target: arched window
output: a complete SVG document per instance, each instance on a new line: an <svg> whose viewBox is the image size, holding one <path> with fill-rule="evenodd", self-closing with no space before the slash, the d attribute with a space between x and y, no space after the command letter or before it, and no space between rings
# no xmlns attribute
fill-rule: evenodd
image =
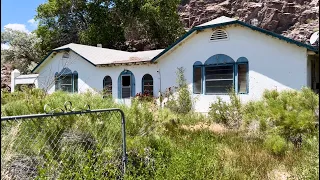
<svg viewBox="0 0 320 180"><path fill-rule="evenodd" d="M73 74L72 71L68 68L63 68L58 74L56 71L55 76L55 90L60 90L68 92L78 92L78 74L75 70Z"/></svg>
<svg viewBox="0 0 320 180"><path fill-rule="evenodd" d="M248 93L248 73L249 69L248 62L247 58L243 57L239 57L236 63L237 77L237 92L243 94Z"/></svg>
<svg viewBox="0 0 320 180"><path fill-rule="evenodd" d="M105 76L103 80L103 93L106 95L112 95L112 80L110 76Z"/></svg>
<svg viewBox="0 0 320 180"><path fill-rule="evenodd" d="M212 56L204 62L205 68L205 93L208 94L224 94L228 93L231 88L234 88L234 64L235 64L234 60L230 57L226 55L222 54L219 54Z"/></svg>
<svg viewBox="0 0 320 180"><path fill-rule="evenodd" d="M203 66L201 62L200 61L196 61L193 66L193 93L196 94L201 94L202 92L203 71Z"/></svg>
<svg viewBox="0 0 320 180"><path fill-rule="evenodd" d="M217 54L212 56L206 60L204 64L198 61L194 63L193 68L193 90L194 94L200 94L204 92L204 94L226 94L232 89L237 93L241 94L245 94L249 93L249 66L248 59L244 57L238 58L236 62L230 57L226 55L222 54Z"/></svg>
<svg viewBox="0 0 320 180"><path fill-rule="evenodd" d="M152 96L153 96L153 79L151 75L149 74L145 74L142 79L142 91L144 94L148 94Z"/></svg>

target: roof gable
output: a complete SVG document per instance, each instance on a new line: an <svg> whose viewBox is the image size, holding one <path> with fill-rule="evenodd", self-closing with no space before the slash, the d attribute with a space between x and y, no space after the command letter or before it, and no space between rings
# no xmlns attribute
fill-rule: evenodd
<svg viewBox="0 0 320 180"><path fill-rule="evenodd" d="M257 31L266 35L270 35L271 36L287 42L307 49L315 52L319 52L317 48L312 46L286 37L258 27L254 26L251 25L235 19L223 16L203 24L194 27L170 46L164 50L159 54L152 59L151 61L153 62L157 60L159 58L178 44L193 33L194 32L199 31L210 28L216 28L231 25L239 25L245 27L246 27L252 30Z"/></svg>
<svg viewBox="0 0 320 180"><path fill-rule="evenodd" d="M98 47L84 45L72 43L68 44L52 50L48 54L31 72L35 72L39 67L53 52L68 51L72 51L88 62L94 66L108 64L124 63L137 62L149 61L156 55L160 53L164 49L156 50L144 51L134 52L130 52L117 50Z"/></svg>

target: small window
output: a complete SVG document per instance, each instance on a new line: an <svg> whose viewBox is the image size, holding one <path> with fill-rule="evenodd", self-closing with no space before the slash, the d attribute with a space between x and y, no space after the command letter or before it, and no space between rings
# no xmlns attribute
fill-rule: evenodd
<svg viewBox="0 0 320 180"><path fill-rule="evenodd" d="M194 62L193 69L193 93L196 94L201 94L202 92L202 63L198 61L195 64Z"/></svg>
<svg viewBox="0 0 320 180"><path fill-rule="evenodd" d="M209 94L223 94L228 93L233 86L233 79L234 75L233 68L234 70L233 65L223 65L219 66L205 67L205 83L206 93Z"/></svg>
<svg viewBox="0 0 320 180"><path fill-rule="evenodd" d="M142 79L142 90L143 94L148 94L152 96L153 96L153 79L151 75L149 74L145 74Z"/></svg>
<svg viewBox="0 0 320 180"><path fill-rule="evenodd" d="M74 71L73 74L73 79L74 87L73 88L75 93L79 92L78 91L78 75L77 71Z"/></svg>
<svg viewBox="0 0 320 180"><path fill-rule="evenodd" d="M56 71L54 79L55 81L55 91L58 91L59 89L59 75Z"/></svg>
<svg viewBox="0 0 320 180"><path fill-rule="evenodd" d="M238 79L238 84L237 82L238 88L237 87L238 93L248 93L248 60L244 57L240 57L237 61Z"/></svg>
<svg viewBox="0 0 320 180"><path fill-rule="evenodd" d="M238 93L247 93L247 66L249 65L245 64L238 64Z"/></svg>
<svg viewBox="0 0 320 180"><path fill-rule="evenodd" d="M228 39L228 36L226 31L221 29L220 29L213 31L213 32L210 38L210 41L216 41L226 39Z"/></svg>
<svg viewBox="0 0 320 180"><path fill-rule="evenodd" d="M103 80L103 91L104 95L112 95L112 80L110 76L105 76Z"/></svg>

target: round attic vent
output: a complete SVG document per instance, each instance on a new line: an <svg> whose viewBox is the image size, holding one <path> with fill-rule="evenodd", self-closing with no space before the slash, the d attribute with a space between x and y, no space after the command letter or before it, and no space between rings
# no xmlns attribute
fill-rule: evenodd
<svg viewBox="0 0 320 180"><path fill-rule="evenodd" d="M210 38L210 41L216 41L226 39L228 39L228 35L226 31L221 29L216 29L218 30L215 30L212 34Z"/></svg>

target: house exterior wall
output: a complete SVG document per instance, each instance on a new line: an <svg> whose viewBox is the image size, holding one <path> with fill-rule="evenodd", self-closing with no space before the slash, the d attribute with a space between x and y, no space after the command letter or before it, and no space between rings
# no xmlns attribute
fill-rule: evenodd
<svg viewBox="0 0 320 180"><path fill-rule="evenodd" d="M192 93L193 69L193 64L197 61L204 63L208 58L216 54L224 54L229 56L235 61L240 57L246 57L249 62L249 93L239 95L242 102L246 102L259 99L262 95L265 89L275 89L279 90L292 89L299 89L303 86L307 86L307 50L285 42L246 28L238 26L233 26L226 29L230 39L213 42L209 41L212 31L210 28L197 34L183 43L176 49L170 53L159 58L158 61L164 81L162 81L162 90L167 87L174 86L176 82L174 78L170 78L175 76L176 67L185 67L185 77ZM226 101L230 101L227 95L215 95L193 94L193 99L195 99L195 110L199 112L208 112L210 104L216 100L218 96Z"/></svg>
<svg viewBox="0 0 320 180"><path fill-rule="evenodd" d="M174 51L169 52L158 59L156 64L128 66L96 67L83 59L75 53L71 52L68 60L63 60L62 55L64 53L59 53L48 60L38 69L39 75L38 83L40 88L44 88L49 93L54 92L54 76L55 72L60 72L63 67L68 67L70 70L78 72L78 92L93 91L101 91L103 88L103 79L108 74L112 79L112 89L113 97L119 102L124 102L118 99L118 78L121 72L125 69L129 70L135 75L135 93L141 92L143 75L148 73L153 77L154 83L154 95L158 96L159 91L164 92L166 88L176 86L176 72L178 67L185 67L185 77L191 92L193 88L193 65L197 60L203 63L210 57L217 54L224 54L230 56L235 62L240 57L246 57L249 62L249 93L239 95L242 102L259 99L265 89L275 89L279 90L292 89L299 89L303 86L308 86L307 61L307 50L280 40L240 26L233 26L226 28L229 38L230 39L213 42L209 41L212 31L208 29L190 36L181 45L177 45ZM214 102L219 96L225 101L229 101L228 95L216 95L193 94L192 96L195 101L194 109L198 112L208 112L210 104ZM130 100L125 100L125 103L130 103Z"/></svg>
<svg viewBox="0 0 320 180"><path fill-rule="evenodd" d="M137 93L141 92L142 86L142 78L145 74L149 74L153 77L154 83L154 95L158 95L159 89L159 75L158 70L156 64L143 65L127 66L98 67L96 67L89 63L73 52L69 52L69 59L62 59L63 52L57 54L51 59L46 61L46 64L43 64L39 69L39 87L45 89L49 93L53 93L55 90L54 75L57 71L59 73L64 67L68 67L72 72L77 70L78 76L78 92L80 93L88 91L99 92L103 91L103 80L106 75L110 76L112 80L112 92L113 96L116 100L121 102L118 98L118 78L121 72L125 69L130 70L134 74L135 80L135 92ZM122 100L129 103L130 103L130 100Z"/></svg>

